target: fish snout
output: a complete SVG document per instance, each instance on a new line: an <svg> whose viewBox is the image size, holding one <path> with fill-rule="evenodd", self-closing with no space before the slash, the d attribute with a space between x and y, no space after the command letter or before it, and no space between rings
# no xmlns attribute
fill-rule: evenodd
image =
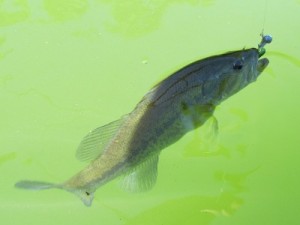
<svg viewBox="0 0 300 225"><path fill-rule="evenodd" d="M256 68L259 73L260 73L268 66L269 62L270 61L266 58L261 58L263 59L258 60L257 67L258 68Z"/></svg>

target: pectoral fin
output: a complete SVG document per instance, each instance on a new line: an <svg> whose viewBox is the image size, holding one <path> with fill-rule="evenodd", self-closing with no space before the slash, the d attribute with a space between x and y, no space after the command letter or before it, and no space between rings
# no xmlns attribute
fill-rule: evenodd
<svg viewBox="0 0 300 225"><path fill-rule="evenodd" d="M218 135L219 125L218 127L218 122L215 116L211 116L205 123L203 126L203 138L207 139L208 140L215 140Z"/></svg>
<svg viewBox="0 0 300 225"><path fill-rule="evenodd" d="M217 119L213 116L211 116L204 124L204 125L200 127L200 129L195 131L194 134L195 139L194 140L186 150L184 154L185 156L192 157L198 157L216 155L220 155L224 154L220 152L221 148L218 144L217 138L218 136L218 123ZM200 147L195 147L194 148L195 144Z"/></svg>
<svg viewBox="0 0 300 225"><path fill-rule="evenodd" d="M157 175L158 155L154 155L134 168L132 171L130 171L128 175L126 175L122 183L122 188L127 191L132 192L141 192L150 190L155 184L157 179Z"/></svg>
<svg viewBox="0 0 300 225"><path fill-rule="evenodd" d="M120 119L112 122L108 124L97 128L88 133L83 139L79 145L76 153L76 157L81 161L90 161L96 158L100 155L101 155L106 146L112 138L116 133L121 125L124 121L126 117L127 116L125 116Z"/></svg>

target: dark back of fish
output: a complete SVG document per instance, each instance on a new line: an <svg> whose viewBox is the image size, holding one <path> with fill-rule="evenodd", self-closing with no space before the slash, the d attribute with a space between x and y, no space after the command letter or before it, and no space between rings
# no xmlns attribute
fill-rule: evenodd
<svg viewBox="0 0 300 225"><path fill-rule="evenodd" d="M256 71L258 56L257 49L249 49L207 58L193 63L187 66L165 79L150 91L139 104L147 104L147 107L142 118L133 132L130 145L131 153L131 162L133 163L152 154L155 154L164 148L175 142L188 132L204 124L207 119L211 117L216 106L224 100L237 92L255 80L259 73ZM242 63L242 68L235 65Z"/></svg>

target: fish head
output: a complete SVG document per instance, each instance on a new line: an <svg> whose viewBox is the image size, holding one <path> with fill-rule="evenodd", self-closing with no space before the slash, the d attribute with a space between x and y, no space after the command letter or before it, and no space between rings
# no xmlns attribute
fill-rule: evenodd
<svg viewBox="0 0 300 225"><path fill-rule="evenodd" d="M231 96L239 91L249 84L255 81L257 78L267 66L269 62L267 58L259 59L262 55L258 49L252 48L250 49L245 49L238 51L230 52L214 57L212 67L215 72L215 77L210 81L214 83L214 87L218 86L217 90L218 96L219 101L227 98Z"/></svg>

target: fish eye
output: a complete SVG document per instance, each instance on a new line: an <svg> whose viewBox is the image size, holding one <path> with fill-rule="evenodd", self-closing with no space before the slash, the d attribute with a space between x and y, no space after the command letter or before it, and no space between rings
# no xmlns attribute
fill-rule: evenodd
<svg viewBox="0 0 300 225"><path fill-rule="evenodd" d="M240 60L235 61L233 64L233 68L234 70L238 70L242 69L243 65L243 61L239 59Z"/></svg>

